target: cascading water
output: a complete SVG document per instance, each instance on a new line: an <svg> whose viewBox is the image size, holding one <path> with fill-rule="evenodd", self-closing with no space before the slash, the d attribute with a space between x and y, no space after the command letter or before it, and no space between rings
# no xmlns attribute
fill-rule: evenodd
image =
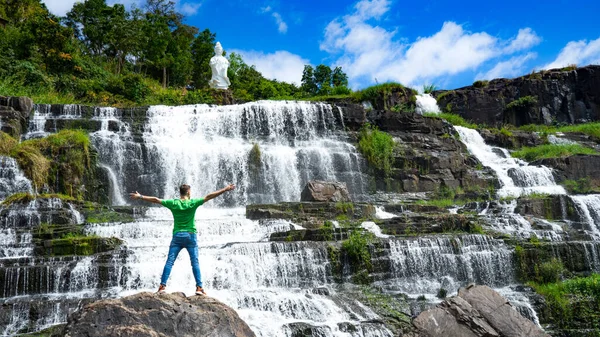
<svg viewBox="0 0 600 337"><path fill-rule="evenodd" d="M415 112L422 115L426 113L433 113L438 114L442 112L438 107L436 99L429 94L421 94L416 96L416 105Z"/></svg>
<svg viewBox="0 0 600 337"><path fill-rule="evenodd" d="M497 197L516 197L533 193L548 194L566 194L565 189L561 186L556 184L551 169L546 167L530 166L524 161L512 157L506 149L488 146L477 130L459 126L454 126L460 136L461 140L472 154L480 160L483 165L491 168L497 175L502 186L497 192Z"/></svg>
<svg viewBox="0 0 600 337"><path fill-rule="evenodd" d="M26 178L20 169L15 159L0 155L0 202L10 195L23 192L28 193L32 193L32 185L29 179Z"/></svg>
<svg viewBox="0 0 600 337"><path fill-rule="evenodd" d="M587 229L595 236L597 240L600 240L600 195L578 195L570 196L571 200L573 201L579 215L582 220L587 223L588 227Z"/></svg>

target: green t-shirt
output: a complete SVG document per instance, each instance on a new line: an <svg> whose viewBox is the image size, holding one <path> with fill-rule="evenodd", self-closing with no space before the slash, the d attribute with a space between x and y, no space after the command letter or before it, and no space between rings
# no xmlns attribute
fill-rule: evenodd
<svg viewBox="0 0 600 337"><path fill-rule="evenodd" d="M180 232L188 232L197 233L194 220L196 209L204 203L203 197L198 199L174 199L162 200L161 204L171 210L174 218L174 225L173 234Z"/></svg>

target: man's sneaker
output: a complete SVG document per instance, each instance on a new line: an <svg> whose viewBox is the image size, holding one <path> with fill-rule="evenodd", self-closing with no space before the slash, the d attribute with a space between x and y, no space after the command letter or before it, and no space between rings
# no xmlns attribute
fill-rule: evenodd
<svg viewBox="0 0 600 337"><path fill-rule="evenodd" d="M157 294L160 294L165 293L166 289L166 286L162 284L159 287L158 292L157 290Z"/></svg>
<svg viewBox="0 0 600 337"><path fill-rule="evenodd" d="M196 289L195 294L197 295L201 295L205 296L206 294L202 287L197 286Z"/></svg>

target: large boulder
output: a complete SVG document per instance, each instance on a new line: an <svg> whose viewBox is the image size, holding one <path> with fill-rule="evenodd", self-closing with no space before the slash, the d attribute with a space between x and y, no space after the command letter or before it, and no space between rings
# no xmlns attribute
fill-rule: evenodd
<svg viewBox="0 0 600 337"><path fill-rule="evenodd" d="M459 290L458 295L444 301L435 308L423 312L412 322L419 331L419 336L438 336L491 337L493 336L514 337L522 336L535 337L548 336L542 329L516 311L507 300L487 286L472 285Z"/></svg>
<svg viewBox="0 0 600 337"><path fill-rule="evenodd" d="M29 116L33 108L33 101L27 97L10 97L0 96L0 131L5 132L18 139L27 129Z"/></svg>
<svg viewBox="0 0 600 337"><path fill-rule="evenodd" d="M112 336L161 337L165 336L194 337L208 336L231 337L246 337L255 335L245 322L241 320L234 310L213 298L205 296L198 296L186 297L183 293L163 294L157 295L152 293L145 292L119 299L101 300L87 305L81 310L74 313L70 316L64 331L64 336Z"/></svg>
<svg viewBox="0 0 600 337"><path fill-rule="evenodd" d="M351 200L346 184L339 182L328 182L315 180L308 182L301 194L301 201L314 202L350 202Z"/></svg>

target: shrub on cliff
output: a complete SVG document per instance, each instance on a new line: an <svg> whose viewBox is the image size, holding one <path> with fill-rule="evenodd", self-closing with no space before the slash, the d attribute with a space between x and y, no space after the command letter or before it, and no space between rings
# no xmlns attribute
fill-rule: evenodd
<svg viewBox="0 0 600 337"><path fill-rule="evenodd" d="M395 143L390 134L380 131L376 127L366 123L361 130L359 138L358 149L372 166L384 172L385 175L390 175L394 159L393 154Z"/></svg>

